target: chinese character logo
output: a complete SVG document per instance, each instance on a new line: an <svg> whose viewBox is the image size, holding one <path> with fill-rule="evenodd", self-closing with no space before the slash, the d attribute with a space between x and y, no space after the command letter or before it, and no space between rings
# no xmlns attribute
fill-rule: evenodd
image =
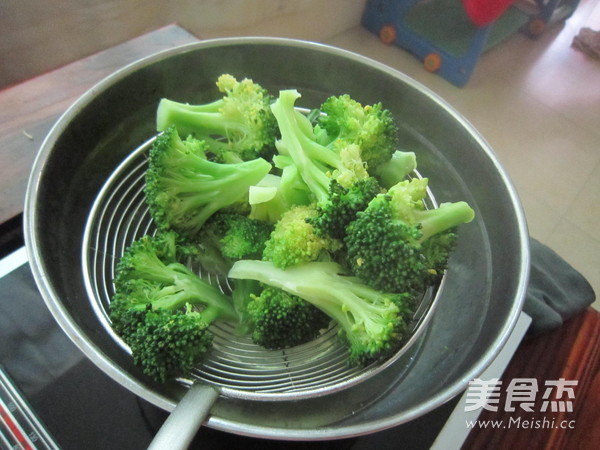
<svg viewBox="0 0 600 450"><path fill-rule="evenodd" d="M534 412L538 393L542 392L542 401L539 411L544 412L548 411L555 412L573 412L574 388L579 383L575 380L568 380L561 378L557 380L549 380L545 381L543 390L539 388L537 378L514 378L506 387L505 391L504 412L514 412L519 408L527 412ZM465 411L474 411L478 409L483 409L494 412L498 410L500 402L502 381L497 378L493 378L489 380L475 379L470 382L467 390Z"/></svg>
<svg viewBox="0 0 600 450"><path fill-rule="evenodd" d="M467 404L465 407L465 411L473 411L482 408L491 411L497 411L500 398L500 388L501 382L497 377L489 380L476 379L470 382L466 398Z"/></svg>
<svg viewBox="0 0 600 450"><path fill-rule="evenodd" d="M542 398L544 400L541 407L541 411L543 412L547 411L549 404L551 412L573 412L572 400L574 399L574 387L577 386L578 382L574 380L566 380L561 378L559 379L546 381L545 386L547 387L543 394ZM556 393L553 400L549 399L553 391ZM562 400L565 396L568 400Z"/></svg>
<svg viewBox="0 0 600 450"><path fill-rule="evenodd" d="M504 411L509 412L514 412L515 408L514 404L518 404L521 409L528 412L533 412L533 408L535 404L535 401L538 390L537 379L516 378L511 381L506 390L507 394Z"/></svg>

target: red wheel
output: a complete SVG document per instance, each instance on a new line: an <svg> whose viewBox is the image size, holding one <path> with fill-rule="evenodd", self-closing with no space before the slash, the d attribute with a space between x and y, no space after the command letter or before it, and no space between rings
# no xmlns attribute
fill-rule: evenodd
<svg viewBox="0 0 600 450"><path fill-rule="evenodd" d="M379 37L381 42L386 45L390 45L391 44L395 41L396 37L396 30L395 26L391 25L385 25L383 26L382 26L379 32Z"/></svg>
<svg viewBox="0 0 600 450"><path fill-rule="evenodd" d="M442 62L441 57L439 54L435 53L429 53L429 54L425 56L423 63L426 70L430 72L436 72L441 66Z"/></svg>

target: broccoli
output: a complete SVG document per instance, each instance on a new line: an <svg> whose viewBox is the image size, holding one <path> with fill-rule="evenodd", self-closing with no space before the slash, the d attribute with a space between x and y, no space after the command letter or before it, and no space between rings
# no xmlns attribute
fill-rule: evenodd
<svg viewBox="0 0 600 450"><path fill-rule="evenodd" d="M261 180L272 168L271 164L262 158L231 164L219 163L208 160L202 150L206 145L195 139L182 140L174 127L170 127L156 138L150 150L149 165L145 178L145 197L152 217L158 228L162 230L172 229L193 238L208 218L221 209L235 204L248 195L248 188Z"/></svg>
<svg viewBox="0 0 600 450"><path fill-rule="evenodd" d="M291 164L281 168L281 175L269 174L256 185L250 187L248 199L250 206L249 217L272 223L277 222L285 212L294 206L307 205L311 202L311 194L307 186L301 178L295 165Z"/></svg>
<svg viewBox="0 0 600 450"><path fill-rule="evenodd" d="M417 165L415 152L397 150L392 155L391 159L386 163L378 166L371 171L378 179L384 188L388 189L403 180L416 169Z"/></svg>
<svg viewBox="0 0 600 450"><path fill-rule="evenodd" d="M317 205L317 211L315 216L306 219L314 228L317 235L322 236L327 236L338 239L344 239L346 227L349 223L356 219L356 214L366 208L369 202L377 195L382 192L382 188L374 177L370 177L365 179L357 181L348 188L344 187L335 180L332 180L329 190L329 197L327 201Z"/></svg>
<svg viewBox="0 0 600 450"><path fill-rule="evenodd" d="M340 249L342 245L340 241L324 236L317 235L313 227L307 220L317 215L315 204L303 206L296 206L285 212L281 218L275 225L274 229L266 243L262 259L272 261L276 267L285 268L305 262L317 260Z"/></svg>
<svg viewBox="0 0 600 450"><path fill-rule="evenodd" d="M117 265L114 281L115 293L110 304L109 313L113 328L130 347L135 364L147 375L159 382L164 382L173 377L184 375L211 349L213 335L208 328L216 320L237 320L237 315L229 297L200 278L179 260L193 257L196 251L194 246L184 243L175 232L169 231L154 236L146 235L133 242L124 252Z"/></svg>
<svg viewBox="0 0 600 450"><path fill-rule="evenodd" d="M153 236L146 235L132 242L125 250L117 263L113 280L116 289L119 290L132 280L143 279L161 282L167 284L171 282L173 274L164 270L165 265L193 259L198 253L198 248L189 241L185 240L177 233L173 231L160 232Z"/></svg>
<svg viewBox="0 0 600 450"><path fill-rule="evenodd" d="M447 266L447 261L456 241L456 226L473 220L474 212L466 202L444 203L435 209L425 209L423 198L425 197L428 179L415 179L403 181L394 186L385 194L380 194L373 199L364 211L358 213L356 219L347 226L344 240L348 267L354 275L362 279L374 288L388 292L422 292L440 279Z"/></svg>
<svg viewBox="0 0 600 450"><path fill-rule="evenodd" d="M194 239L200 250L196 260L205 271L218 275L225 276L235 260L245 258L260 258L264 250L265 244L273 229L273 224L250 218L243 214L227 210L220 210L207 220Z"/></svg>
<svg viewBox="0 0 600 450"><path fill-rule="evenodd" d="M413 299L409 294L390 294L381 292L367 285L358 278L344 274L344 268L336 262L310 262L285 269L276 268L270 261L242 260L236 262L229 273L229 277L235 279L252 279L299 297L317 307L338 324L349 349L349 363L359 365L365 365L371 362L388 356L400 346L408 330L408 324L412 317Z"/></svg>
<svg viewBox="0 0 600 450"><path fill-rule="evenodd" d="M246 319L254 343L268 349L284 349L305 343L317 337L322 329L327 328L330 322L330 318L318 308L296 296L276 287L264 286L259 295L251 294L245 307Z"/></svg>
<svg viewBox="0 0 600 450"><path fill-rule="evenodd" d="M304 180L318 203L328 199L330 181L335 178L342 184L346 186L360 179L367 178L368 174L360 155L360 148L353 143L335 150L318 142L312 125L307 117L295 109L295 102L301 95L295 90L282 90L276 100L271 107L277 121L282 138L275 143L280 155L289 156L293 164L297 167L300 177Z"/></svg>
<svg viewBox="0 0 600 450"><path fill-rule="evenodd" d="M255 259L261 257L267 240L268 240L273 229L273 225L263 221L250 218L240 214L221 211L213 215L204 225L199 235L199 243L210 241L215 244L224 257L231 260L244 259Z"/></svg>
<svg viewBox="0 0 600 450"><path fill-rule="evenodd" d="M364 106L346 94L339 96L331 96L321 105L320 109L323 114L319 116L318 125L320 129L317 133L320 141L334 147L345 147L349 144L356 144L360 149L360 156L370 170L388 162L397 149L398 139L398 129L390 111L383 108L381 103Z"/></svg>
<svg viewBox="0 0 600 450"><path fill-rule="evenodd" d="M237 326L237 332L241 335L250 335L252 327L251 321L248 318L247 305L253 296L260 295L263 289L263 285L255 280L239 280L228 280L231 287L231 296L233 305L239 319ZM233 263L229 266L229 270L230 270ZM228 272L223 275L227 276Z"/></svg>
<svg viewBox="0 0 600 450"><path fill-rule="evenodd" d="M234 261L223 255L219 241L209 233L204 233L202 230L195 239L198 245L199 253L195 260L202 269L202 273L207 277L213 275L225 277Z"/></svg>
<svg viewBox="0 0 600 450"><path fill-rule="evenodd" d="M370 176L367 170L367 167L361 156L361 149L357 144L347 143L348 144L340 148L338 153L340 158L339 165L332 175L335 180L344 187L349 187L357 182L365 179Z"/></svg>
<svg viewBox="0 0 600 450"><path fill-rule="evenodd" d="M197 105L192 105L165 99L160 101L157 111L157 131L163 131L174 125L182 136L189 134L208 143L212 152L222 161L237 157L245 161L263 157L268 158L275 153L275 142L278 137L277 125L270 108L273 97L258 84L249 79L238 81L228 73L218 77L217 86L223 97L213 102Z"/></svg>

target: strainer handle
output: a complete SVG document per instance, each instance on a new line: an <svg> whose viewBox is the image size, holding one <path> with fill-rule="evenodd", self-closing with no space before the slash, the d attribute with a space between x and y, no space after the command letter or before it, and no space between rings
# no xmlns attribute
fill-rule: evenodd
<svg viewBox="0 0 600 450"><path fill-rule="evenodd" d="M147 450L186 450L207 416L212 406L219 396L219 391L215 388L211 386L199 383L194 383L165 421L155 436Z"/></svg>

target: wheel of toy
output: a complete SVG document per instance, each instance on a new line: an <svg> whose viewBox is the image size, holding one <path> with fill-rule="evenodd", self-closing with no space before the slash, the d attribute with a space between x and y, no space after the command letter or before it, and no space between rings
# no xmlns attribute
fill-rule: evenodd
<svg viewBox="0 0 600 450"><path fill-rule="evenodd" d="M534 18L528 23L527 27L529 34L533 37L537 37L541 35L545 30L546 24L542 19L538 18Z"/></svg>
<svg viewBox="0 0 600 450"><path fill-rule="evenodd" d="M430 53L425 56L423 63L425 69L430 72L436 72L440 68L442 63L441 56L437 53Z"/></svg>
<svg viewBox="0 0 600 450"><path fill-rule="evenodd" d="M391 44L395 41L397 32L395 26L393 25L388 24L381 27L379 31L379 37L381 42L387 45Z"/></svg>

